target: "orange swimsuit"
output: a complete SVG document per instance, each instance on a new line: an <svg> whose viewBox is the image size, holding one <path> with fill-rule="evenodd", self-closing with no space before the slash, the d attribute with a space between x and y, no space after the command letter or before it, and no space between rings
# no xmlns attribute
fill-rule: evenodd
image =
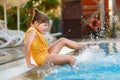
<svg viewBox="0 0 120 80"><path fill-rule="evenodd" d="M48 45L45 39L42 34L37 31L34 27L30 27L27 31L25 35L24 42L26 42L26 37L29 32L33 30L35 31L37 35L34 39L31 45L30 50L30 54L36 63L36 64L40 66L44 64L44 61L46 57L49 53L47 49L48 49Z"/></svg>

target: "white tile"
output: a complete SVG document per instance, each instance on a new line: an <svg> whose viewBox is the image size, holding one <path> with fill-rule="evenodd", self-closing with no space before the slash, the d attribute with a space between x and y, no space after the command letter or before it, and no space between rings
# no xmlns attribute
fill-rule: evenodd
<svg viewBox="0 0 120 80"><path fill-rule="evenodd" d="M0 71L4 69L5 67L5 65L0 65Z"/></svg>
<svg viewBox="0 0 120 80"><path fill-rule="evenodd" d="M3 70L0 71L0 79L5 80L9 80L14 77L29 70L31 69L29 68L28 68L24 65L26 64L21 64L23 65L18 65L14 67Z"/></svg>
<svg viewBox="0 0 120 80"><path fill-rule="evenodd" d="M16 65L19 65L25 63L25 59L21 59L16 61Z"/></svg>
<svg viewBox="0 0 120 80"><path fill-rule="evenodd" d="M12 61L14 62L10 62L3 65L5 65L5 69L10 68L16 66L16 61Z"/></svg>

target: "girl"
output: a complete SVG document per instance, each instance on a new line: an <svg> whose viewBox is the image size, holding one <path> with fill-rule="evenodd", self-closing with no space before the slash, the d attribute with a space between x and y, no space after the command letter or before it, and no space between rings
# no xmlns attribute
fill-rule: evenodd
<svg viewBox="0 0 120 80"><path fill-rule="evenodd" d="M73 49L77 50L85 48L84 47L84 45L81 45L76 42L73 41L65 38L62 38L55 42L52 46L48 47L48 45L46 41L43 36L43 34L48 28L49 23L49 19L47 15L42 12L37 10L38 9L34 9L33 11L33 15L31 23L31 26L27 31L24 38L25 46L25 56L26 62L28 67L34 67L41 66L45 64L49 64L52 63L56 65L61 65L66 63L71 65L72 66L74 65L75 61L74 57L70 55L65 55L59 54L60 50L65 46L66 46ZM31 63L30 58L31 57L32 57L36 63L37 65Z"/></svg>

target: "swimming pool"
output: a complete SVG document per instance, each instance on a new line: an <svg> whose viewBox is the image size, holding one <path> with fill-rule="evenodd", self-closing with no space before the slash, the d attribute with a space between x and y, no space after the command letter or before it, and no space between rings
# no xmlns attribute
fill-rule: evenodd
<svg viewBox="0 0 120 80"><path fill-rule="evenodd" d="M47 75L42 79L45 80L119 80L120 78L120 42L110 42L105 43L101 42L103 43L95 43L93 44L95 48L98 47L100 47L100 50L96 50L88 48L89 49L84 50L77 56L76 57L76 62L78 66L79 67L70 67L69 65L61 66L59 68L59 66L50 72L49 71L49 75Z"/></svg>

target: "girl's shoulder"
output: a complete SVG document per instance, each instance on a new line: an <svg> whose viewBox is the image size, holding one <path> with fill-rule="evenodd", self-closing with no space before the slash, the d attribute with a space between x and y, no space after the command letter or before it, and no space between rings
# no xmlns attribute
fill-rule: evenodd
<svg viewBox="0 0 120 80"><path fill-rule="evenodd" d="M36 35L36 32L34 31L35 30L30 27L26 32L25 37L24 35L24 40L26 43L26 40L34 39Z"/></svg>

